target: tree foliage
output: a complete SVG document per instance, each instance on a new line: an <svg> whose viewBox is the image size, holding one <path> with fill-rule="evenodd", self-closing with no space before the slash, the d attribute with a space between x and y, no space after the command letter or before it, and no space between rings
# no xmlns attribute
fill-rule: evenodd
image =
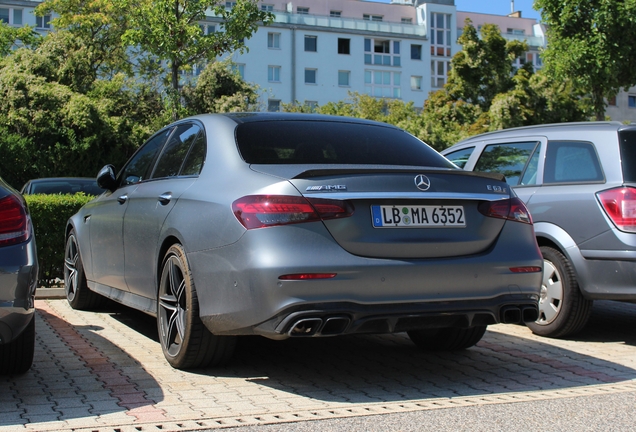
<svg viewBox="0 0 636 432"><path fill-rule="evenodd" d="M13 50L21 46L35 46L40 41L40 37L38 33L34 31L32 27L28 26L18 27L14 27L4 22L0 22L0 57L3 57L7 55Z"/></svg>
<svg viewBox="0 0 636 432"><path fill-rule="evenodd" d="M230 60L209 63L200 75L195 84L189 83L182 88L182 95L188 115L192 115L204 113L258 111L259 106L258 97L258 86L244 81Z"/></svg>
<svg viewBox="0 0 636 432"><path fill-rule="evenodd" d="M614 97L622 87L629 87L636 84L636 11L636 0L535 0L535 8L541 11L543 20L547 27L548 45L543 53L543 57L546 73L558 80L571 80L576 88L589 97L597 120L603 120L605 111L605 99Z"/></svg>
<svg viewBox="0 0 636 432"><path fill-rule="evenodd" d="M123 4L129 4L129 26L124 33L122 38L127 44L138 47L143 51L153 55L158 59L169 63L170 75L169 83L173 100L175 119L178 114L178 109L180 105L179 78L181 71L203 61L212 61L224 53L235 51L241 52L246 49L245 42L257 30L259 22L266 25L273 19L273 14L261 11L256 0L238 0L232 8L226 8L223 0L138 0L133 3L129 0L117 0ZM199 23L205 20L207 11L211 11L219 20L220 31L204 34Z"/></svg>
<svg viewBox="0 0 636 432"><path fill-rule="evenodd" d="M34 51L22 47L0 61L0 155L0 175L16 188L31 178L54 176L93 176L106 161L122 164L148 134L153 120L163 108L158 94L139 88L120 74L109 80L95 79L94 72L84 54L82 42L67 32L57 32L46 37L42 44Z"/></svg>

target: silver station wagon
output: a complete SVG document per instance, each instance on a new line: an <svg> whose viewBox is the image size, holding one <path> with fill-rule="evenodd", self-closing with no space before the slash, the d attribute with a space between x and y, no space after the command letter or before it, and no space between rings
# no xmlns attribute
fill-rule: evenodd
<svg viewBox="0 0 636 432"><path fill-rule="evenodd" d="M459 143L441 152L450 160L466 170L504 173L507 182L527 205L533 218L535 231L544 259L544 273L541 296L539 320L527 324L536 334L553 337L563 337L574 334L585 326L591 313L592 300L597 299L636 301L636 126L612 122L588 122L584 123L557 124L517 128L479 135Z"/></svg>
<svg viewBox="0 0 636 432"><path fill-rule="evenodd" d="M160 340L168 363L179 369L223 363L230 358L237 335L260 335L274 339L333 336L350 334L407 332L416 345L424 349L462 350L479 342L489 324L536 321L543 264L527 209L498 174L470 173L457 168L433 149L401 129L385 124L348 118L300 114L248 113L198 116L172 124L151 137L116 175L112 166L105 166L96 180L107 191L81 209L67 224L65 280L68 300L73 308L88 309L99 305L101 297L107 297L156 316Z"/></svg>

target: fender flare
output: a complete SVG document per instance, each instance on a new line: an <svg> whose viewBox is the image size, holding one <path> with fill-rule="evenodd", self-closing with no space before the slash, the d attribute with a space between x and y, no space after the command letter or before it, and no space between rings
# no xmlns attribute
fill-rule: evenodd
<svg viewBox="0 0 636 432"><path fill-rule="evenodd" d="M545 222L539 222L534 224L535 235L539 244L543 243L538 239L543 238L548 240L555 245L558 250L565 255L572 265L576 276L579 288L585 297L586 295L586 287L584 281L589 280L589 276L585 260L577 244L571 236L567 232L557 225Z"/></svg>

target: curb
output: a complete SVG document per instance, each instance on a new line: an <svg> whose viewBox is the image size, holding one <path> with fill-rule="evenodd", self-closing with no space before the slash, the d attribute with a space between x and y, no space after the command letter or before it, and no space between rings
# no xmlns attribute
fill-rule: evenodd
<svg viewBox="0 0 636 432"><path fill-rule="evenodd" d="M38 299L62 299L66 298L65 288L61 287L51 288L41 287L36 289L35 298Z"/></svg>

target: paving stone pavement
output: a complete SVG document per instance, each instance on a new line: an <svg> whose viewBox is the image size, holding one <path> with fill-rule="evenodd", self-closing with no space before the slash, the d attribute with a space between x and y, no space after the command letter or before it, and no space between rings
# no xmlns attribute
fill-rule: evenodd
<svg viewBox="0 0 636 432"><path fill-rule="evenodd" d="M491 326L481 342L469 350L451 353L422 353L403 334L272 341L258 337L242 338L232 364L226 367L187 371L173 370L164 359L158 340L154 318L117 305L95 312L74 311L63 299L36 300L36 354L32 370L21 376L0 376L0 431L164 431L203 430L254 424L264 424L481 405L523 402L636 391L636 305L616 302L596 302L591 322L581 334L567 340L546 339L533 335L525 326L505 325Z"/></svg>

